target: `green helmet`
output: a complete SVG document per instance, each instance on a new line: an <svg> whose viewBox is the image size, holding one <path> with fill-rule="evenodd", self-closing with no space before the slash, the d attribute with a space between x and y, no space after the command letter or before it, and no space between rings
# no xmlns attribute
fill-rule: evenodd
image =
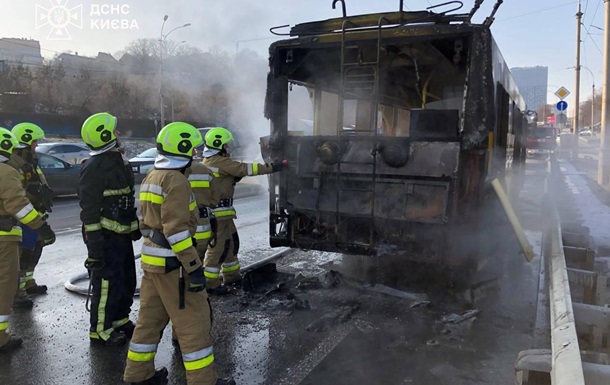
<svg viewBox="0 0 610 385"><path fill-rule="evenodd" d="M19 142L15 136L12 132L5 128L0 127L0 155L10 158L11 155L15 147L19 146Z"/></svg>
<svg viewBox="0 0 610 385"><path fill-rule="evenodd" d="M188 158L192 158L193 154L193 150L203 142L203 139L200 132L193 126L187 123L181 122L174 122L165 126L159 133L157 137L157 148L160 153Z"/></svg>
<svg viewBox="0 0 610 385"><path fill-rule="evenodd" d="M224 145L229 143L233 141L233 137L232 133L228 130L222 127L213 127L206 133L205 138L205 145L209 148L217 149L222 150Z"/></svg>
<svg viewBox="0 0 610 385"><path fill-rule="evenodd" d="M82 140L93 150L98 150L103 148L116 140L116 137L114 131L117 124L117 118L109 113L98 113L89 117L83 124L81 131Z"/></svg>
<svg viewBox="0 0 610 385"><path fill-rule="evenodd" d="M11 131L15 136L20 143L27 145L31 145L33 141L43 139L45 138L45 134L41 127L35 124L26 122L15 125Z"/></svg>

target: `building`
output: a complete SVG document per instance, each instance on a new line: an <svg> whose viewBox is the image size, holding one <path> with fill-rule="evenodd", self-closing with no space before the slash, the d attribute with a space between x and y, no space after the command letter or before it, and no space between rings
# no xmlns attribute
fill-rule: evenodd
<svg viewBox="0 0 610 385"><path fill-rule="evenodd" d="M113 56L107 53L99 52L97 57L90 57L79 55L77 51L73 54L67 53L60 54L57 59L61 64L67 76L76 76L80 74L81 70L88 70L92 72L95 77L103 77L120 71L120 64Z"/></svg>
<svg viewBox="0 0 610 385"><path fill-rule="evenodd" d="M532 110L536 110L541 106L547 104L548 72L548 67L540 66L533 67L516 67L511 69L512 75L519 89L525 100L528 109Z"/></svg>
<svg viewBox="0 0 610 385"><path fill-rule="evenodd" d="M22 38L0 38L0 67L21 64L28 67L37 67L41 66L43 62L43 58L41 54L41 50L39 41Z"/></svg>

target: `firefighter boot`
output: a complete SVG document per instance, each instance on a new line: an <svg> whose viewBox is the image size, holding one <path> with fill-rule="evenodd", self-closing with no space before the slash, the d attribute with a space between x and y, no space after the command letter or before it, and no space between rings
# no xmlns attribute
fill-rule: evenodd
<svg viewBox="0 0 610 385"><path fill-rule="evenodd" d="M130 322L127 323L119 327L115 328L115 331L117 331L123 334L124 334L127 339L131 339L132 338L135 327L134 323L130 321Z"/></svg>
<svg viewBox="0 0 610 385"><path fill-rule="evenodd" d="M231 282L225 282L224 285L229 287L238 289L242 288L242 278L240 277L239 279Z"/></svg>
<svg viewBox="0 0 610 385"><path fill-rule="evenodd" d="M39 285L35 284L32 286L26 287L26 293L30 295L39 295L46 294L48 289L46 285Z"/></svg>
<svg viewBox="0 0 610 385"><path fill-rule="evenodd" d="M19 289L13 303L13 308L18 309L32 309L33 307L33 302L31 298L26 294L25 290L21 289Z"/></svg>
<svg viewBox="0 0 610 385"><path fill-rule="evenodd" d="M224 378L218 378L218 379L215 385L236 385L236 383L232 377L231 377L223 379Z"/></svg>
<svg viewBox="0 0 610 385"><path fill-rule="evenodd" d="M90 337L90 341L93 343L99 344L107 346L120 346L124 345L127 341L127 337L122 333L115 330L110 334L109 339L105 340L101 338Z"/></svg>
<svg viewBox="0 0 610 385"><path fill-rule="evenodd" d="M144 381L138 382L133 382L130 384L135 385L164 385L168 383L167 377L168 375L168 370L164 367L155 372L154 376Z"/></svg>
<svg viewBox="0 0 610 385"><path fill-rule="evenodd" d="M226 286L222 285L215 288L208 288L206 289L207 293L217 295L223 295L228 294L229 290Z"/></svg>
<svg viewBox="0 0 610 385"><path fill-rule="evenodd" d="M12 351L19 347L22 343L23 342L21 338L14 335L11 335L9 341L4 345L0 347L0 354Z"/></svg>

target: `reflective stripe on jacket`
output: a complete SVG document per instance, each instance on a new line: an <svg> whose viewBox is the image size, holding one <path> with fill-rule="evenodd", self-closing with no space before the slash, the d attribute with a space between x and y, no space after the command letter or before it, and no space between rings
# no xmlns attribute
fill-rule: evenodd
<svg viewBox="0 0 610 385"><path fill-rule="evenodd" d="M202 163L212 171L214 177L211 183L212 197L212 204L214 215L220 220L236 219L236 211L232 206L226 207L218 207L221 200L233 198L236 183L243 177L269 174L273 172L271 164L250 163L246 163L233 160L229 157L221 155L217 155L204 159Z"/></svg>
<svg viewBox="0 0 610 385"><path fill-rule="evenodd" d="M162 233L170 245L172 249L165 249L154 244L149 238L145 239L142 251L142 267L148 271L159 273L164 273L168 258L177 258L188 273L202 265L201 259L199 258L192 239L197 229L198 213L197 206L186 176L176 170L162 170L153 169L145 177L140 187L140 203L142 215L141 228L145 231L149 229Z"/></svg>
<svg viewBox="0 0 610 385"><path fill-rule="evenodd" d="M11 216L20 222L34 229L38 229L44 222L39 212L36 211L26 196L26 193L19 179L19 172L11 166L5 163L0 163L0 217L4 217ZM20 241L22 232L21 228L15 224L11 228L4 231L0 231L0 241Z"/></svg>
<svg viewBox="0 0 610 385"><path fill-rule="evenodd" d="M188 177L188 180L199 209L202 210L206 210L211 206L212 202L211 182L214 178L211 170L199 162L194 162L191 166L191 171ZM212 238L212 230L210 224L209 218L200 215L196 232L195 237L196 240L206 240Z"/></svg>
<svg viewBox="0 0 610 385"><path fill-rule="evenodd" d="M133 173L129 165L125 163L120 153L114 149L101 154L93 156L87 161L81 170L79 186L79 195L81 211L80 215L86 234L104 229L119 234L129 234L138 229L138 224L135 206L135 194Z"/></svg>

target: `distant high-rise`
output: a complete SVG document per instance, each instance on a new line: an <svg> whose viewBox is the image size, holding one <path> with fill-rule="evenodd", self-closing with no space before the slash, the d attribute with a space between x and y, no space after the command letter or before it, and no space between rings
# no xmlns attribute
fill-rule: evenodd
<svg viewBox="0 0 610 385"><path fill-rule="evenodd" d="M511 71L513 77L516 82L520 92L524 98L528 109L535 110L539 107L547 104L548 72L548 67L540 66L536 66L534 67L520 67L512 68Z"/></svg>

